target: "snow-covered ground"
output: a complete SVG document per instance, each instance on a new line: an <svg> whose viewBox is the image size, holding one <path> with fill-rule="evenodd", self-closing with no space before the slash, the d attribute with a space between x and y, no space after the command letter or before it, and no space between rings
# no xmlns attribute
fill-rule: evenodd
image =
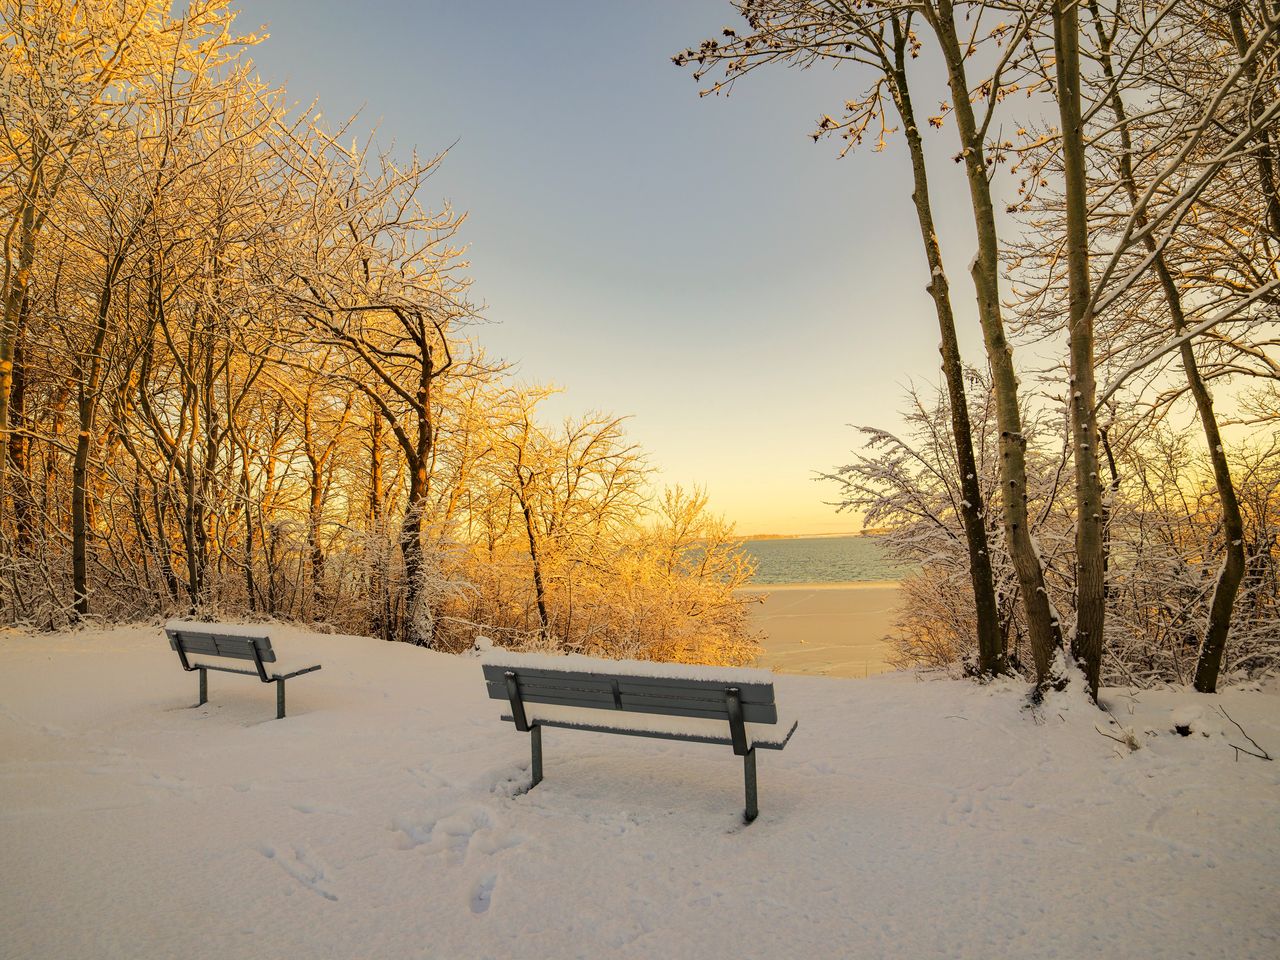
<svg viewBox="0 0 1280 960"><path fill-rule="evenodd" d="M1105 702L1142 745L1133 753L1097 731L1123 736L1105 715L1065 695L1034 714L1023 707L1022 688L889 675L864 681L778 676L778 704L801 723L787 750L760 755L760 819L743 827L741 764L728 748L547 729L545 782L528 794L528 739L497 719L502 704L487 699L478 661L367 640L272 628L283 669L320 660L324 670L289 683L289 718L275 721L273 690L249 678L209 674L211 703L195 710L196 675L182 673L158 626L44 636L0 634L0 955L9 958L567 958L571 957L1234 958L1280 956L1280 763L1234 756L1249 741L1213 708L1221 704L1271 755L1280 756L1280 696L1274 687L1201 698L1189 692L1106 692ZM1172 732L1175 716L1195 731L1185 738Z"/></svg>

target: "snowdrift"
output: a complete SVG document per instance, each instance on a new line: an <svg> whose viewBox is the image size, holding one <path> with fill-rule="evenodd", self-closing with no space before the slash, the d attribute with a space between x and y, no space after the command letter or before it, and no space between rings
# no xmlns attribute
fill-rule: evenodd
<svg viewBox="0 0 1280 960"><path fill-rule="evenodd" d="M740 761L723 747L546 730L546 781L528 794L527 739L497 720L501 705L486 698L479 662L371 640L270 628L282 663L321 661L325 668L290 691L290 717L270 720L272 689L244 678L210 675L211 703L195 710L196 680L181 671L158 625L49 635L0 634L0 956L18 958L216 958L797 957L991 958L1274 957L1280 955L1280 763L1239 756L1231 745L1253 748L1220 707L1273 756L1280 755L1280 699L1275 688L1234 689L1212 698L1181 690L1103 694L1115 719L1066 694L1031 712L1019 684L989 685L892 674L863 681L777 676L778 703L801 722L789 749L761 757L761 819L745 828L740 820Z"/></svg>

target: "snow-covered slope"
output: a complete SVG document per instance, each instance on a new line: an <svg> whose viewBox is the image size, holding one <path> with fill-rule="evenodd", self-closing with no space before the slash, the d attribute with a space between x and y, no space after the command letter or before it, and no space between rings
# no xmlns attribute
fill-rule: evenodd
<svg viewBox="0 0 1280 960"><path fill-rule="evenodd" d="M1249 743L1213 706L1220 704L1270 753L1280 756L1280 698L1272 688L1202 698L1188 692L1105 693L1114 715L1142 744L1133 754L1095 729L1123 736L1105 715L1065 696L1033 714L1022 707L1021 688L896 676L859 680L777 677L778 702L801 726L787 750L760 756L760 820L743 827L741 764L728 748L547 730L545 782L527 795L528 739L497 719L502 705L486 698L479 662L369 640L271 628L282 668L319 659L325 669L290 683L288 720L275 721L272 689L248 678L210 674L211 703L195 710L196 676L182 673L158 626L55 635L0 634L0 956L15 958L350 958L661 957L1142 958L1280 956L1280 764L1236 756L1230 745ZM1195 732L1185 739L1172 732L1175 714Z"/></svg>

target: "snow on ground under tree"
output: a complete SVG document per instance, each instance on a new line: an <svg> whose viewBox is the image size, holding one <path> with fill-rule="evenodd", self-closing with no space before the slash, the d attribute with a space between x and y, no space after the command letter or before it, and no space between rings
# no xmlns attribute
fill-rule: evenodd
<svg viewBox="0 0 1280 960"><path fill-rule="evenodd" d="M890 675L863 681L777 676L778 702L801 723L787 750L760 755L760 819L742 826L742 762L728 748L547 729L545 782L528 794L528 739L497 719L503 705L487 698L478 662L370 640L271 628L282 670L320 660L324 670L289 683L289 718L275 721L273 690L250 678L210 673L210 703L195 710L196 677L181 671L158 626L43 636L0 634L0 956L18 958L283 958L728 957L1079 958L1280 957L1280 764L1236 756L1229 744L1249 744L1214 708L1220 704L1270 753L1280 756L1280 697L1274 687L1200 697L1187 691L1105 692L1105 701L1143 745L1134 753L1097 733L1106 716L1065 695L1035 715L1023 708L1022 688ZM1175 712L1196 731L1185 739L1172 732Z"/></svg>

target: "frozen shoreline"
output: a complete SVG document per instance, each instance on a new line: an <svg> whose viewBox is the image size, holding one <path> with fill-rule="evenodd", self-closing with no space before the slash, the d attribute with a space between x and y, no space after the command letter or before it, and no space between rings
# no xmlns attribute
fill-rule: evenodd
<svg viewBox="0 0 1280 960"><path fill-rule="evenodd" d="M765 634L765 652L758 665L784 673L852 677L862 677L889 671L887 636L900 607L900 584L896 581L863 581L847 583L760 585L742 589L740 595L767 595L763 602L750 607L751 627Z"/></svg>

